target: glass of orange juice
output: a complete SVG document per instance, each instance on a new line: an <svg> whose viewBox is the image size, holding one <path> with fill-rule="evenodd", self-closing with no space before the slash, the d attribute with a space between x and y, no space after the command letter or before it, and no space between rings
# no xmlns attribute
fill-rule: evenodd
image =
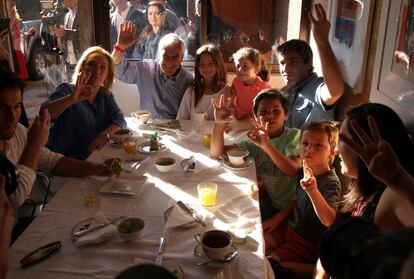
<svg viewBox="0 0 414 279"><path fill-rule="evenodd" d="M216 183L210 182L202 182L197 185L198 197L202 205L203 206L207 207L214 206L216 202L217 190L218 187Z"/></svg>
<svg viewBox="0 0 414 279"><path fill-rule="evenodd" d="M203 136L203 145L208 148L210 148L211 145L212 135L211 133L204 133Z"/></svg>
<svg viewBox="0 0 414 279"><path fill-rule="evenodd" d="M125 136L122 141L122 146L124 151L128 154L135 154L137 149L137 139L135 136L129 135L130 136Z"/></svg>

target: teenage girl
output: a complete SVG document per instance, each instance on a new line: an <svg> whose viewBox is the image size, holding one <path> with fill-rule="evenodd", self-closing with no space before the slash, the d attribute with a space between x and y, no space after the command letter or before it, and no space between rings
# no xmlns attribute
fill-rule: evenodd
<svg viewBox="0 0 414 279"><path fill-rule="evenodd" d="M214 99L218 102L222 94L229 96L230 87L226 84L227 78L223 60L219 49L216 45L210 44L201 46L197 51L195 58L195 76L193 85L187 88L185 92L178 111L177 119L194 119L194 114L206 113L205 118L207 120L214 120L214 109L212 105L212 99Z"/></svg>

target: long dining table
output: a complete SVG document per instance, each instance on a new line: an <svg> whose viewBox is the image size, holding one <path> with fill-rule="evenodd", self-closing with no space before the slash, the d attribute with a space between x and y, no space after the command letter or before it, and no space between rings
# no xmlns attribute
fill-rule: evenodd
<svg viewBox="0 0 414 279"><path fill-rule="evenodd" d="M135 179L146 181L135 194L127 195L116 193L102 193L101 188L108 183L106 178L97 177L71 178L57 178L61 185L60 189L53 197L42 212L23 233L11 247L11 267L8 278L113 278L123 270L137 264L155 264L161 236L166 239L162 261L162 266L170 270L180 267L185 278L274 278L270 266L265 256L256 182L256 174L254 162L249 166L241 170L226 167L223 162L210 158L208 148L203 145L203 132L211 131L213 123L206 121L202 124L181 120L181 129L176 130L168 128L167 121L158 120L150 124L138 126L132 118L126 118L130 129L136 133L140 144L148 143L148 135L156 131L164 149L150 154L125 154L122 148L114 144L108 144L101 150L92 154L88 160L100 162L108 158L118 157L123 159L134 158L145 159L137 170L123 173L120 177L135 183ZM145 227L137 239L128 243L117 235L102 243L82 246L77 246L72 235L74 227L84 220L90 220L99 215L111 219L121 216L136 217L144 219ZM234 247L239 253L232 261L225 263L217 262L197 267L197 262L206 260L193 236L213 229L227 230L234 235ZM30 252L43 245L58 240L63 244L60 250L40 263L24 268L20 268L20 260ZM197 196L197 183L207 181L216 183L218 187L216 204L212 207L202 207ZM185 218L179 214L185 214L176 210L176 204L179 200L197 212L207 225L206 227L194 222L181 227L173 225ZM168 173L162 173L156 169L154 163L159 157L173 157L177 162L172 171ZM83 199L85 188L92 189L99 196L96 206L86 207ZM195 158L195 168L185 174L182 161L191 156ZM233 142L240 138L228 138L225 142Z"/></svg>

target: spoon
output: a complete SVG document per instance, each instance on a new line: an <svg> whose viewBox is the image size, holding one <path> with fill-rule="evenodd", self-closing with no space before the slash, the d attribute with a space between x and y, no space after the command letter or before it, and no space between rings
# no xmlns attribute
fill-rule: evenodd
<svg viewBox="0 0 414 279"><path fill-rule="evenodd" d="M237 256L238 252L239 251L234 251L225 255L223 259L211 259L207 261L203 262L199 262L195 265L200 266L210 263L215 262L221 263L225 263L228 262L232 260Z"/></svg>

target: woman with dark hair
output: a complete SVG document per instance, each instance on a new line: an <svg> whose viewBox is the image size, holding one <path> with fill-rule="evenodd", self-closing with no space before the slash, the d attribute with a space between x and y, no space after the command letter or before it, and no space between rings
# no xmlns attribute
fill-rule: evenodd
<svg viewBox="0 0 414 279"><path fill-rule="evenodd" d="M101 149L107 142L110 136L118 130L127 126L122 112L116 103L114 98L110 91L114 81L114 65L111 55L104 49L96 46L88 48L82 55L76 66L73 78L73 84L64 83L58 86L55 91L42 106L49 110L52 120L52 126L50 130L49 139L46 146L51 150L76 159L85 160L93 151Z"/></svg>
<svg viewBox="0 0 414 279"><path fill-rule="evenodd" d="M150 25L146 26L140 36L138 49L140 46L144 52L143 59L156 59L157 57L158 44L161 38L165 35L172 32L166 22L166 13L165 8L160 2L156 1L152 1L148 3L146 11L146 18Z"/></svg>
<svg viewBox="0 0 414 279"><path fill-rule="evenodd" d="M342 160L341 165L342 173L346 175L352 179L350 192L345 197L342 212L352 212L352 216L363 216L374 222L381 229L391 229L406 226L414 226L414 209L407 197L388 185L368 168L369 164L374 156L381 155L385 145L395 153L403 169L412 176L414 175L414 146L403 123L397 114L387 106L380 104L369 103L352 108L347 114L346 118L341 126L340 135L341 140L338 145L339 155ZM391 177L392 172L385 171ZM376 123L381 123L378 127Z"/></svg>
<svg viewBox="0 0 414 279"><path fill-rule="evenodd" d="M193 113L205 113L207 120L214 120L214 109L210 100L214 98L218 102L222 93L227 98L230 88L227 84L227 77L224 62L219 47L212 44L208 44L199 48L196 53L195 60L195 73L194 84L186 89L177 114L177 119L193 119Z"/></svg>
<svg viewBox="0 0 414 279"><path fill-rule="evenodd" d="M375 103L368 103L351 108L341 126L338 146L339 156L341 160L341 172L351 178L350 191L344 198L341 212L351 212L351 216L361 216L376 224L381 231L414 226L414 166L414 146L402 121L392 109L384 105ZM326 278L326 274L319 260L313 278Z"/></svg>

